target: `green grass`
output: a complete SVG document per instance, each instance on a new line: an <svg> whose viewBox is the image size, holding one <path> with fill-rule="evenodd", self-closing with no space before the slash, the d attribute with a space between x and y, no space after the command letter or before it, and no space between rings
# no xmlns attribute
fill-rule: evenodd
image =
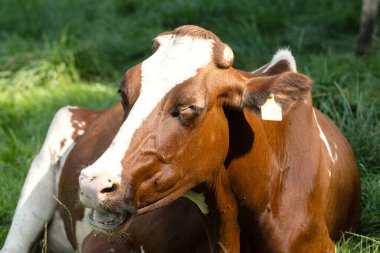
<svg viewBox="0 0 380 253"><path fill-rule="evenodd" d="M337 244L338 252L380 252L380 122L380 105L377 99L380 95L380 42L377 33L370 56L355 58L353 53L359 25L360 1L329 0L311 1L298 0L280 1L263 1L255 0L225 1L211 0L206 3L201 0L184 1L154 0L145 1L133 0L110 0L94 2L89 0L64 0L58 1L36 0L27 1L15 0L0 0L0 119L0 245L2 245L8 230L21 187L31 161L41 145L49 123L57 109L68 104L89 108L106 108L118 100L116 88L125 71L151 53L151 39L159 33L184 24L197 24L213 31L232 47L236 58L234 66L247 70L252 70L266 63L278 47L290 46L296 58L299 71L308 74L314 81L313 95L314 105L330 116L342 130L352 146L360 169L362 190L362 209L359 229L356 234L341 239Z"/></svg>

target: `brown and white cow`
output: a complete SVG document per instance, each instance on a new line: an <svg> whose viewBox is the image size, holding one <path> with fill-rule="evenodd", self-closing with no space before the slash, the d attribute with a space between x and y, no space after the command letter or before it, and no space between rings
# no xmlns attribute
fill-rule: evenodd
<svg viewBox="0 0 380 253"><path fill-rule="evenodd" d="M49 128L47 135L39 153L35 158L28 172L7 238L0 252L5 253L21 253L32 252L40 239L46 222L48 224L47 235L47 252L78 252L91 253L114 252L209 252L210 248L207 233L202 224L202 214L196 205L184 198L180 198L169 205L158 210L136 217L127 229L116 235L104 235L94 232L86 217L90 210L84 208L79 204L78 195L78 177L82 168L96 160L109 145L121 125L123 118L123 106L119 103L110 109L102 111L86 110L68 106L61 109L57 112Z"/></svg>
<svg viewBox="0 0 380 253"><path fill-rule="evenodd" d="M127 72L120 88L125 114L125 119L111 144L98 160L82 170L79 178L81 203L94 210L89 214L90 223L99 230L107 231L120 229L128 225L135 215L148 212L171 203L191 189L204 194L210 210L209 216L213 222L212 228L215 239L214 252L334 252L333 239L337 239L342 231L354 229L358 221L359 209L359 179L354 157L349 145L341 133L328 117L313 108L310 94L312 83L309 78L296 72L296 64L289 50L280 50L268 65L251 74L232 68L233 56L232 49L211 32L195 26L182 26L173 31L160 34L154 40L153 55Z"/></svg>
<svg viewBox="0 0 380 253"><path fill-rule="evenodd" d="M54 161L45 164L39 175L41 183L58 184L56 188L37 187L33 192L23 189L32 200L25 205L19 203L11 228L2 252L27 252L43 227L45 221L51 221L49 232L51 240L50 248L58 252L68 252L74 249L85 252L104 252L108 250L130 252L202 252L208 250L208 236L215 252L335 252L331 239L338 239L341 231L355 229L359 213L359 180L354 158L347 142L331 120L311 106L311 79L297 73L294 58L288 50L280 50L268 64L252 73L243 72L231 67L233 60L232 50L211 32L195 26L184 26L160 35L154 40L154 54L142 63L128 71L120 87L124 112L119 104L104 112L97 112L95 120L80 124L84 133L80 138L62 142L62 137L49 140L49 133L46 142L66 145L58 155L61 159L57 175L45 177ZM179 197L192 190L205 195L211 222L204 231L202 225L204 218L193 204ZM96 230L115 233L115 236L94 235L85 216ZM47 210L37 205L42 199L51 205ZM57 205L51 198L55 193L65 206ZM66 135L71 136L75 131L69 123ZM77 196L87 208L83 209L77 203ZM23 225L29 228L21 235ZM53 123L51 129L62 125ZM81 189L78 194L78 176ZM181 214L187 211L185 218Z"/></svg>

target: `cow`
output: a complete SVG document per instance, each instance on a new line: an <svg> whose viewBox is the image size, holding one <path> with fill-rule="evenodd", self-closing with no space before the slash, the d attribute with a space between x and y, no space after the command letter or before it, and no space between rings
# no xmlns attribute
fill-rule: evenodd
<svg viewBox="0 0 380 253"><path fill-rule="evenodd" d="M59 231L60 253L75 249L89 252L104 247L102 252L114 245L122 252L184 252L186 248L191 252L335 252L333 240L337 240L342 232L355 229L358 223L360 189L358 172L351 148L342 134L330 119L312 106L311 93L312 81L306 76L297 72L295 59L288 49L279 50L269 63L253 72L245 72L232 67L234 57L232 49L213 33L197 26L186 25L159 35L153 40L153 55L127 71L119 88L121 103L105 111L97 113L92 122L80 121L87 129L73 130L71 123L67 128L69 137L80 131L83 135L65 142L56 135L60 147L58 172L52 181L58 184L44 192L52 206L37 217L28 210L37 200L25 206L19 203L3 251L11 248L26 237L28 242L24 248L30 248L47 219L51 222L49 232ZM31 219L28 232L23 235L18 234L27 219ZM38 189L27 196L37 195L43 190ZM182 199L185 194L196 203ZM58 196L57 200L50 198L55 192ZM188 211L186 218L181 218L184 211ZM169 238L182 238L165 242ZM78 205L78 198L84 207Z"/></svg>
<svg viewBox="0 0 380 253"><path fill-rule="evenodd" d="M93 230L84 214L88 214L90 210L82 207L78 200L78 177L82 168L91 163L107 148L122 122L123 116L123 106L119 103L106 110L88 110L70 106L66 106L60 109L55 115L40 151L32 163L22 190L7 238L0 252L5 253L25 253L35 251L42 234L46 232L45 245L48 252L81 252L85 253L120 252L209 252L210 248L207 235L200 217L202 214L196 205L184 198L179 199L164 208L137 217L128 228L122 233L104 236ZM47 231L42 231L47 223Z"/></svg>
<svg viewBox="0 0 380 253"><path fill-rule="evenodd" d="M310 78L297 72L295 60L289 50L280 50L274 56L271 62L251 74L231 67L234 58L232 49L213 33L197 26L183 26L171 31L160 34L154 39L152 56L128 70L119 89L124 109L124 121L109 146L97 160L82 170L79 177L79 197L82 204L92 210L89 214L90 223L99 230L106 232L125 228L137 214L143 214L169 204L190 190L204 195L209 209L210 227L214 252L335 252L333 240L338 239L342 231L354 230L358 223L360 191L358 171L352 150L343 135L330 119L312 106L311 92L312 82Z"/></svg>

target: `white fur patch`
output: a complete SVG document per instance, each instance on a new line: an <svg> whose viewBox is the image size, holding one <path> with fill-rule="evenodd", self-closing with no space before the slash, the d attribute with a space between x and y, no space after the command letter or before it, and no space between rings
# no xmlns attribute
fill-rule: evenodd
<svg viewBox="0 0 380 253"><path fill-rule="evenodd" d="M328 152L329 155L333 163L334 165L336 161L332 154L332 152L329 144L326 137L319 124L315 113L315 111L313 108L313 114L319 131L319 135L321 139L324 143Z"/></svg>
<svg viewBox="0 0 380 253"><path fill-rule="evenodd" d="M282 60L286 60L289 64L290 70L294 72L297 72L296 63L294 57L289 49L283 48L284 49L279 49L273 57L271 61L268 66L264 69L263 73L265 73L266 72L276 64Z"/></svg>
<svg viewBox="0 0 380 253"><path fill-rule="evenodd" d="M88 222L87 218L91 210L92 209L86 208L85 207L83 219L80 221L76 221L75 228L75 233L78 249L79 250L81 251L83 242L86 236L90 234L93 229L89 223Z"/></svg>
<svg viewBox="0 0 380 253"><path fill-rule="evenodd" d="M75 142L74 142L69 146L67 147L59 159L59 163L56 164L55 173L55 191L57 194L59 186L59 181L62 173L62 169L65 163L68 156L74 147L75 146Z"/></svg>
<svg viewBox="0 0 380 253"><path fill-rule="evenodd" d="M110 146L98 160L92 165L82 170L83 175L88 176L92 175L103 174L102 171L106 170L121 181L120 177L122 170L121 162L130 145L131 140L136 130L141 127L144 121L168 92L177 85L194 76L197 74L197 70L207 65L211 60L214 40L197 39L189 36L178 36L170 34L157 37L156 39L160 46L154 54L143 62L141 67L142 71L141 86L140 95Z"/></svg>
<svg viewBox="0 0 380 253"><path fill-rule="evenodd" d="M335 148L335 152L334 159L336 161L338 161L338 155L337 150L338 152L338 147L336 143L334 142L333 144Z"/></svg>
<svg viewBox="0 0 380 253"><path fill-rule="evenodd" d="M53 215L56 203L52 196L56 194L55 178L57 162L63 154L73 143L71 136L75 130L71 125L72 115L69 109L73 107L64 107L57 112L49 128L47 135L39 153L34 159L29 169L17 206L8 235L4 244L3 250L8 252L27 252L36 240L38 235L43 229L45 223L50 221Z"/></svg>
<svg viewBox="0 0 380 253"><path fill-rule="evenodd" d="M32 162L31 167L28 172L28 175L23 187L23 190L19 199L18 205L24 205L24 203L44 176L46 171L49 171L51 166L55 165L63 154L71 145L74 141L72 139L72 135L75 130L71 125L72 113L68 110L74 107L68 107L68 106L59 110L56 114L50 126L44 143L39 153Z"/></svg>
<svg viewBox="0 0 380 253"><path fill-rule="evenodd" d="M79 127L82 128L86 126L86 122L84 121L73 120L73 124L75 124Z"/></svg>
<svg viewBox="0 0 380 253"><path fill-rule="evenodd" d="M234 55L232 49L228 46L227 45L224 49L223 55L225 60L229 63L234 59Z"/></svg>
<svg viewBox="0 0 380 253"><path fill-rule="evenodd" d="M48 251L66 253L73 252L74 249L72 247L67 237L63 221L61 218L58 210L56 210L53 217L52 221L49 226L48 231L48 239L47 241Z"/></svg>

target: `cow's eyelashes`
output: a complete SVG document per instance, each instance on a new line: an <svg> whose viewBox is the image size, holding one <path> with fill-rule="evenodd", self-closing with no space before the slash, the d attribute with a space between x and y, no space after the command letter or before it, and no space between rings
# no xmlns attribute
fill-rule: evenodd
<svg viewBox="0 0 380 253"><path fill-rule="evenodd" d="M122 91L124 90L119 89L118 92L121 98L121 101L120 101L125 112L126 111L127 111L129 107L129 103L127 95L126 96L125 92Z"/></svg>
<svg viewBox="0 0 380 253"><path fill-rule="evenodd" d="M172 116L175 117L185 116L191 114L198 115L202 112L203 108L194 105L191 105L187 106L179 106L174 109L171 113Z"/></svg>
<svg viewBox="0 0 380 253"><path fill-rule="evenodd" d="M121 99L121 103L124 105L128 105L128 98L124 91L120 89L118 89L118 94L120 95Z"/></svg>
<svg viewBox="0 0 380 253"><path fill-rule="evenodd" d="M181 113L193 113L199 115L203 109L203 108L193 105L188 105L190 106L184 107L181 109Z"/></svg>
<svg viewBox="0 0 380 253"><path fill-rule="evenodd" d="M204 108L193 105L189 105L187 106L179 106L174 109L171 114L173 116L172 117L176 118L180 121L182 125L187 126L191 126L194 121L196 120L203 110L203 109Z"/></svg>

